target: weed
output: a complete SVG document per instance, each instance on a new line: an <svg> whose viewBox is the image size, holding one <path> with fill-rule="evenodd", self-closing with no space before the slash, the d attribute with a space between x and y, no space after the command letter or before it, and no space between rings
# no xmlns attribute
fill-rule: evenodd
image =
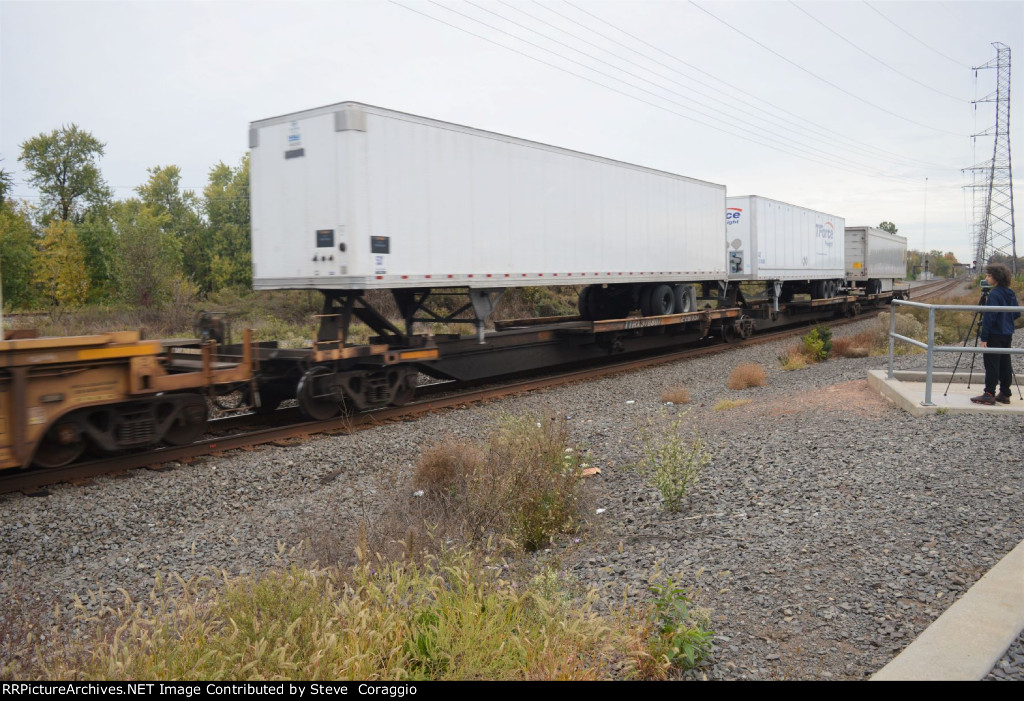
<svg viewBox="0 0 1024 701"><path fill-rule="evenodd" d="M660 398L662 402L680 405L688 403L691 399L689 391L686 387L682 385L665 389L661 394Z"/></svg>
<svg viewBox="0 0 1024 701"><path fill-rule="evenodd" d="M715 404L711 409L715 411L724 411L729 410L743 406L752 402L752 399L741 399L737 400L721 400Z"/></svg>
<svg viewBox="0 0 1024 701"><path fill-rule="evenodd" d="M547 544L554 534L573 530L579 521L582 460L580 452L568 444L565 421L551 417L540 418L527 414L520 416L505 415L499 418L498 426L482 447L461 443L440 444L425 452L417 464L414 482L423 492L424 516L433 528L471 540L485 539L494 536L511 539L527 550L535 550Z"/></svg>
<svg viewBox="0 0 1024 701"><path fill-rule="evenodd" d="M668 511L674 512L681 509L686 494L698 481L702 470L711 461L711 456L700 436L695 434L689 439L683 437L682 419L678 418L669 424L668 429L663 433L655 435L650 426L640 432L644 450L641 467L650 474L651 479L661 495L664 506Z"/></svg>
<svg viewBox="0 0 1024 701"><path fill-rule="evenodd" d="M77 679L342 680L570 679L587 680L608 678L623 649L634 647L632 631L601 618L594 610L595 595L572 601L566 579L546 572L517 588L497 575L504 563L462 550L450 550L423 563L393 562L367 557L350 570L328 569L315 572L296 568L268 573L256 579L224 579L221 592L207 587L211 582L181 582L182 593L172 595L161 581L147 602L126 601L121 608L103 612L113 622L84 646L90 654L57 662L40 671L41 678Z"/></svg>
<svg viewBox="0 0 1024 701"><path fill-rule="evenodd" d="M726 382L726 386L731 389L738 390L751 387L764 386L766 379L766 373L764 367L758 364L748 364L739 365L735 368Z"/></svg>
<svg viewBox="0 0 1024 701"><path fill-rule="evenodd" d="M664 584L652 584L650 588L655 595L653 612L656 636L652 641L651 647L653 656L664 661L668 666L683 669L691 669L711 657L713 650L713 632L705 629L706 622L694 614L690 607L692 602L686 590L679 586L669 577Z"/></svg>
<svg viewBox="0 0 1024 701"><path fill-rule="evenodd" d="M781 368L786 371L806 368L808 365L806 350L802 345L792 347L782 354L778 356Z"/></svg>

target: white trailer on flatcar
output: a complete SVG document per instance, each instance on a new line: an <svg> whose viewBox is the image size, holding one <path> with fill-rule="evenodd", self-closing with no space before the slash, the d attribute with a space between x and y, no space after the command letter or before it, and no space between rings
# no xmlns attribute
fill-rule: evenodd
<svg viewBox="0 0 1024 701"><path fill-rule="evenodd" d="M907 239L875 227L859 226L845 228L845 251L846 277L851 287L863 288L868 294L894 291L894 281L903 279L906 274L907 250Z"/></svg>
<svg viewBox="0 0 1024 701"><path fill-rule="evenodd" d="M845 220L841 217L758 196L727 197L726 215L730 281L762 281L775 286L775 294L784 302L795 293L807 292L814 298L832 298L844 285L845 272L844 259Z"/></svg>
<svg viewBox="0 0 1024 701"><path fill-rule="evenodd" d="M346 290L458 287L483 289L541 285L647 283L719 280L726 278L724 186L556 147L353 102L347 102L254 122L250 126L253 275L255 289L302 288Z"/></svg>

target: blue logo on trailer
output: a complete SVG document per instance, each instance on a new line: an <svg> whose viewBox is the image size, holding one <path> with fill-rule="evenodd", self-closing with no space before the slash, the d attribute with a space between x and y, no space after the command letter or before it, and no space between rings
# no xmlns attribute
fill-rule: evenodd
<svg viewBox="0 0 1024 701"><path fill-rule="evenodd" d="M832 222L826 222L824 225L820 224L816 225L816 237L822 239L827 247L831 247L834 242L834 226Z"/></svg>
<svg viewBox="0 0 1024 701"><path fill-rule="evenodd" d="M739 222L742 212L742 208L728 207L726 214L727 225L732 225Z"/></svg>

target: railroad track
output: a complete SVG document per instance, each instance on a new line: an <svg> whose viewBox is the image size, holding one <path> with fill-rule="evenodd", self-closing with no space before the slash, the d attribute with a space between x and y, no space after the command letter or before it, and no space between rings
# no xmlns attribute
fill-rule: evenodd
<svg viewBox="0 0 1024 701"><path fill-rule="evenodd" d="M849 319L831 320L827 322L806 322L788 329L763 333L745 340L686 348L644 357L636 357L586 368L549 372L544 375L492 384L483 387L451 382L426 385L419 388L417 399L401 407L393 407L321 421L308 421L295 409L282 409L269 415L249 414L211 421L207 438L185 446L160 448L79 462L60 468L11 471L0 474L0 494L19 491L32 495L43 494L46 486L62 482L79 483L101 475L118 473L142 467L157 469L169 463L189 462L199 457L236 449L246 449L262 444L288 442L315 434L347 433L373 427L386 422L408 420L434 411L485 402L520 393L585 381L653 366L723 352L734 348L758 345L803 334L808 326L820 323L830 326L840 326L862 320L883 311L877 310ZM946 295L964 284L961 280L929 282L911 289L911 297L916 301Z"/></svg>

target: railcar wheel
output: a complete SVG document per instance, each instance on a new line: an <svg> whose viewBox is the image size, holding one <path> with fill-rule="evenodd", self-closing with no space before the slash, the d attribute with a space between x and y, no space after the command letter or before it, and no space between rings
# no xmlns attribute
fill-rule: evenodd
<svg viewBox="0 0 1024 701"><path fill-rule="evenodd" d="M299 407L303 414L312 419L322 421L332 418L340 413L341 407L335 396L332 388L323 388L324 381L320 379L334 374L330 368L322 366L315 366L303 375L298 384L296 397L298 401Z"/></svg>
<svg viewBox="0 0 1024 701"><path fill-rule="evenodd" d="M47 431L37 449L32 462L36 466L48 469L63 467L75 461L83 452L85 448L85 440L76 426L70 423L63 423L56 425Z"/></svg>
<svg viewBox="0 0 1024 701"><path fill-rule="evenodd" d="M164 435L162 440L171 445L188 445L200 439L205 432L207 426L208 410L206 401L198 397L178 407L176 415L173 422Z"/></svg>
<svg viewBox="0 0 1024 701"><path fill-rule="evenodd" d="M260 407L255 407L251 389L248 385L243 391L243 399L246 404L252 407L253 411L260 414L274 413L284 401L289 398L284 390L274 385L264 383L259 385L258 391L260 400Z"/></svg>

